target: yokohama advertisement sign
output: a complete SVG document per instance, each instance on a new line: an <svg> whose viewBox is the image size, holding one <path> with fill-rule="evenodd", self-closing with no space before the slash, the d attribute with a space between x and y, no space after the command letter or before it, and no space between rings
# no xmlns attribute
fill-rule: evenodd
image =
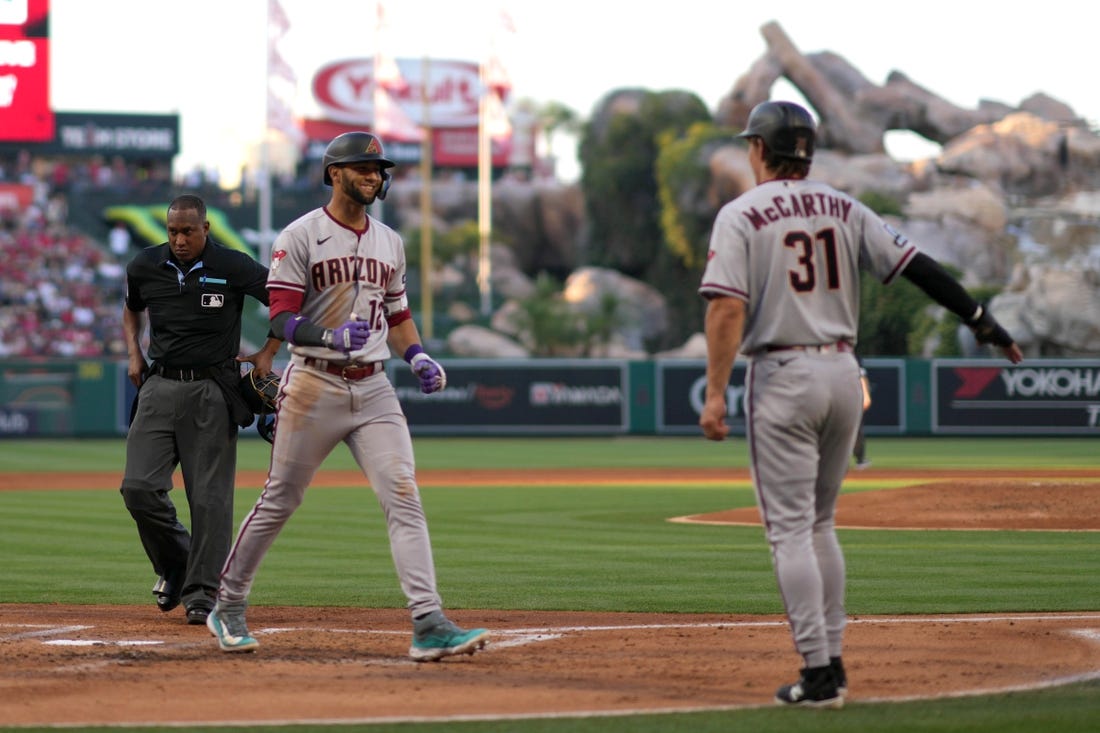
<svg viewBox="0 0 1100 733"><path fill-rule="evenodd" d="M1100 435L1100 360L1055 360L1045 359L1030 365L1026 362L1015 366L993 360L934 360L932 366L933 413L931 430L936 433L1032 434Z"/></svg>

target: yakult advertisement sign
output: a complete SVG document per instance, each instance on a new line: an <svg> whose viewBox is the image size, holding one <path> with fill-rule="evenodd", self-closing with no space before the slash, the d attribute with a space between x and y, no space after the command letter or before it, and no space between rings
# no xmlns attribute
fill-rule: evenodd
<svg viewBox="0 0 1100 733"><path fill-rule="evenodd" d="M326 118L332 121L359 124L374 117L374 59L366 58L334 62L323 67L314 76L312 86L314 99L320 105ZM477 127L479 99L481 87L478 65L473 62L431 59L428 63L427 90L429 123L433 127ZM422 89L424 62L419 59L397 59L396 63L405 84L398 88L387 82L390 95L412 122L424 126L425 110Z"/></svg>

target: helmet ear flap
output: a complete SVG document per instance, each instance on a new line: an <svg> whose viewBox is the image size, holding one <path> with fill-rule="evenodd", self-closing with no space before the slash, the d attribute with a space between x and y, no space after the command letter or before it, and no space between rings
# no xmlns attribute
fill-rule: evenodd
<svg viewBox="0 0 1100 733"><path fill-rule="evenodd" d="M383 169L381 172L382 183L376 196L378 200L385 200L387 194L392 180L392 176L388 170Z"/></svg>

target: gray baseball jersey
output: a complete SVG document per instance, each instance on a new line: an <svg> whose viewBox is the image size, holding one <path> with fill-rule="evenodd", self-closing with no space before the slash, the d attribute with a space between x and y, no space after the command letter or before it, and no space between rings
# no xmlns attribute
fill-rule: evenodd
<svg viewBox="0 0 1100 733"><path fill-rule="evenodd" d="M768 345L825 344L843 341L856 344L859 308L858 272L861 265L884 282L891 282L917 252L917 248L864 205L824 183L807 180L773 180L757 186L724 206L716 218L700 293L737 297L749 303L741 351L749 355ZM782 246L782 255L771 250Z"/></svg>
<svg viewBox="0 0 1100 733"><path fill-rule="evenodd" d="M364 233L349 229L329 216L322 207L302 216L287 226L274 241L268 281L268 290L284 289L302 293L304 297L300 313L323 328L336 328L350 319L352 313L370 324L370 337L364 347L346 357L343 352L316 346L289 346L292 354L342 362L368 363L389 358L387 316L407 309L405 253L401 237L389 227L371 217Z"/></svg>

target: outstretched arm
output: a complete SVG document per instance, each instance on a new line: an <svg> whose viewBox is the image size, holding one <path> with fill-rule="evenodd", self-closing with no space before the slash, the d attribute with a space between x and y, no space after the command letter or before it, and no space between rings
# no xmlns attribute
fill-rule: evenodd
<svg viewBox="0 0 1100 733"><path fill-rule="evenodd" d="M992 314L978 303L954 277L932 258L919 252L912 259L901 274L939 304L959 317L974 333L979 343L997 345L1011 363L1019 363L1023 357L1022 352L1011 336L994 318Z"/></svg>

